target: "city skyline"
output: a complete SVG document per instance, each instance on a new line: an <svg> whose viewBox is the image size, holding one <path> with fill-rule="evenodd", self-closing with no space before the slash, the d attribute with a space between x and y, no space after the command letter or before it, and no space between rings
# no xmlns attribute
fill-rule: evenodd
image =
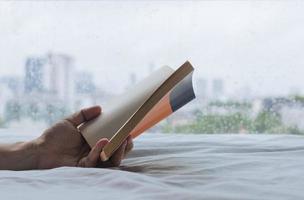
<svg viewBox="0 0 304 200"><path fill-rule="evenodd" d="M0 79L18 79L18 84L25 84L23 87L26 87L26 69L28 62L32 60L36 62L43 62L40 64L44 65L47 64L52 57L61 59L63 59L59 57L66 57L66 59L69 59L72 64L70 69L72 70L71 73L75 75L81 80L85 77L90 77L89 79L93 82L96 87L105 92L105 95L109 94L114 95L118 95L124 93L134 85L139 82L147 76L154 70L158 68L152 62L147 65L143 69L143 73L137 75L136 71L129 71L131 72L119 75L125 77L119 80L115 80L115 76L114 78L109 80L113 83L110 88L108 83L104 84L99 84L101 83L95 80L98 79L98 75L93 73L95 72L89 68L87 69L77 68L77 60L71 55L64 53L53 52L49 51L48 53L28 56L25 60L23 67L18 73L0 74ZM291 87L287 94L276 95L272 94L266 94L262 95L253 93L252 88L248 85L241 85L233 90L227 86L226 80L224 78L200 77L194 73L194 89L198 95L206 99L220 99L224 100L235 99L235 100L256 98L285 96L292 95L303 95L297 88ZM52 80L56 78L51 71L46 71L48 78L47 82L48 88L53 87L60 87L58 86L51 86ZM58 69L59 74L57 76L64 76L69 72L61 69ZM72 80L76 83L78 80ZM26 92L26 88L24 88L24 92ZM114 85L115 90L112 89ZM62 67L68 67L67 65ZM58 88L57 90L63 90Z"/></svg>
<svg viewBox="0 0 304 200"><path fill-rule="evenodd" d="M121 91L114 90L110 87L97 85L93 73L87 70L80 70L75 67L75 59L71 56L67 54L62 54L54 52L50 52L44 55L34 56L27 57L20 75L0 75L0 84L5 85L10 89L22 95L41 94L49 94L54 95L58 98L65 101L69 101L68 99L73 98L74 94L79 93L94 94L104 90L109 96L118 95L130 89L141 81L136 75L135 73L129 73L128 78L129 80L121 84L126 87ZM209 79L199 78L193 82L196 87L196 93L199 98L206 99L225 99L229 98L225 94L225 82L221 79ZM146 70L150 73L156 68L151 64Z"/></svg>

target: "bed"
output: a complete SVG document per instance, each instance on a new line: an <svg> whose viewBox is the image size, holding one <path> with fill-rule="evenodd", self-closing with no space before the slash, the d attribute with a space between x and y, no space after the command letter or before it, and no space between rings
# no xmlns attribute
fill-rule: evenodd
<svg viewBox="0 0 304 200"><path fill-rule="evenodd" d="M17 171L0 171L0 199L37 199L41 200L68 199L95 199L209 199L259 199L304 199L304 136L280 135L225 135L163 134L147 133L135 140L135 147L133 151L119 168L105 169L91 169L64 167L50 170ZM0 142L9 142L30 139L38 135L26 133L21 134L16 130L0 130Z"/></svg>

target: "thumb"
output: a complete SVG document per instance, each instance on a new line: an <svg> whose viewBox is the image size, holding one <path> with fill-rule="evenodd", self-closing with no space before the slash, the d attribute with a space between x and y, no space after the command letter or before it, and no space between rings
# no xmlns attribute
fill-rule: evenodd
<svg viewBox="0 0 304 200"><path fill-rule="evenodd" d="M73 124L76 127L83 123L84 122L88 121L95 118L96 117L100 115L101 111L101 107L99 106L92 106L94 107L85 108L77 112L66 118L66 120L67 120Z"/></svg>
<svg viewBox="0 0 304 200"><path fill-rule="evenodd" d="M91 150L87 156L81 159L78 165L78 166L83 167L96 167L99 161L100 161L100 157L99 156L101 152L105 145L109 142L108 139L104 138L102 140L101 138Z"/></svg>

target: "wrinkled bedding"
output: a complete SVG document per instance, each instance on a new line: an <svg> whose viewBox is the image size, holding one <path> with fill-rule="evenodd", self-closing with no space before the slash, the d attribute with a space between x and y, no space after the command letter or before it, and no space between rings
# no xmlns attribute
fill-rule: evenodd
<svg viewBox="0 0 304 200"><path fill-rule="evenodd" d="M135 147L133 151L123 162L121 168L105 169L89 169L65 167L49 170L17 171L0 171L0 199L37 199L42 200L65 199L81 200L95 199L218 199L258 199L304 199L304 136L278 135L205 135L161 134L147 133L135 140ZM21 134L14 130L0 130L0 142L20 141L33 138L36 134Z"/></svg>

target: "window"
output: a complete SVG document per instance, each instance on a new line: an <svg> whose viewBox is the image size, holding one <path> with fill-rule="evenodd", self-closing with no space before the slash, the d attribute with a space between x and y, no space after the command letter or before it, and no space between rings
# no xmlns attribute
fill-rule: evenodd
<svg viewBox="0 0 304 200"><path fill-rule="evenodd" d="M0 127L46 127L68 114L85 106L104 103L127 88L132 90L132 85L155 69L163 65L176 67L189 59L196 68L194 80L197 99L151 130L157 132L182 133L277 133L304 134L304 106L303 55L303 36L304 4L299 1L145 1L108 1L92 2L78 1L56 2L52 1L46 2L36 1L32 2L0 2Z"/></svg>

